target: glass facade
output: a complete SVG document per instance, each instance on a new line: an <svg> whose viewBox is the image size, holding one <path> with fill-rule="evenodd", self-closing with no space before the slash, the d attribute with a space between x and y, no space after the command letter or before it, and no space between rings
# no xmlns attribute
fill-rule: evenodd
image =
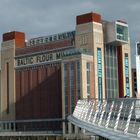
<svg viewBox="0 0 140 140"><path fill-rule="evenodd" d="M106 45L105 48L105 63L106 79L106 98L118 98L118 92L119 94L118 87L118 65L117 50L117 46L110 45Z"/></svg>
<svg viewBox="0 0 140 140"><path fill-rule="evenodd" d="M97 48L97 67L98 71L97 69L98 73L98 99L101 100L103 99L103 94L102 81L102 57L101 48Z"/></svg>
<svg viewBox="0 0 140 140"><path fill-rule="evenodd" d="M77 86L76 91L77 95L76 93L77 100L80 99L80 62L78 61L76 61L76 84L77 85L76 88Z"/></svg>
<svg viewBox="0 0 140 140"><path fill-rule="evenodd" d="M129 54L125 53L125 72L126 86L126 96L130 96L130 90L129 77L129 64L128 55Z"/></svg>
<svg viewBox="0 0 140 140"><path fill-rule="evenodd" d="M137 55L140 55L140 43L137 43Z"/></svg>
<svg viewBox="0 0 140 140"><path fill-rule="evenodd" d="M73 113L77 100L80 98L80 62L78 61L70 61L72 62L68 62L64 63L64 89L65 105L65 115L67 116L72 113ZM70 112L69 113L68 108L70 108Z"/></svg>
<svg viewBox="0 0 140 140"><path fill-rule="evenodd" d="M121 24L116 24L116 27L117 39L128 42L128 27L127 26L119 25Z"/></svg>

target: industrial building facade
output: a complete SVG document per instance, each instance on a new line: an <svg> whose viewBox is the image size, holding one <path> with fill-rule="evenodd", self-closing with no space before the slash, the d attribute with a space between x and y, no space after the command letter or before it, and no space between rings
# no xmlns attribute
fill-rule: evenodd
<svg viewBox="0 0 140 140"><path fill-rule="evenodd" d="M87 14L76 16L76 30L74 31L30 39L25 43L25 34L21 32L12 32L4 33L1 51L1 94L0 99L1 105L0 112L1 120L20 120L43 119L62 119L57 124L50 123L48 126L48 130L61 131L66 134L68 129L72 133L73 126L67 123L67 116L72 113L78 99L83 98L96 98L100 100L112 98L121 98L125 96L132 96L131 77L131 67L130 48L128 28L127 23L120 21L110 22L102 20L101 15L94 13L89 13Z"/></svg>

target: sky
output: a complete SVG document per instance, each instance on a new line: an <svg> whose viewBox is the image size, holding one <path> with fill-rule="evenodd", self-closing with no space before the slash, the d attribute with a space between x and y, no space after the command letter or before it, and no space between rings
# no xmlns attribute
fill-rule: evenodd
<svg viewBox="0 0 140 140"><path fill-rule="evenodd" d="M131 50L132 58L132 67L135 67L135 42L140 40L140 15L139 17L140 9L140 0L1 0L0 7L0 28L1 26L0 33L1 37L3 33L10 31L21 31L26 33L26 39L53 34L61 32L70 31L75 29L75 17L78 15L90 12L92 11L101 14L103 19L111 21L119 20L118 19L127 21L129 28L130 37L132 52Z"/></svg>

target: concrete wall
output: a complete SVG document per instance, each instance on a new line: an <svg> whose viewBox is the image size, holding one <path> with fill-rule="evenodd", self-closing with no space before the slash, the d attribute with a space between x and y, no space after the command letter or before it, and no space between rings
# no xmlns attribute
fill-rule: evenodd
<svg viewBox="0 0 140 140"><path fill-rule="evenodd" d="M15 118L15 72L14 68L15 64L14 55L15 57L15 40L10 40L12 41L6 41L2 43L1 56L1 120L14 120ZM9 71L7 68L7 62L9 65ZM6 76L8 76L9 74L9 77ZM7 74L8 72L8 75Z"/></svg>
<svg viewBox="0 0 140 140"><path fill-rule="evenodd" d="M77 25L76 28L76 47L84 48L88 48L92 50L93 58L93 64L94 62L93 68L93 72L94 72L93 76L96 82L91 85L96 88L94 88L94 92L95 96L93 97L97 98L99 97L98 92L98 73L97 69L98 71L97 64L97 48L101 48L102 58L102 88L103 98L105 98L105 79L104 62L104 50L103 33L103 28L101 23L93 22L89 22L91 23L86 23Z"/></svg>

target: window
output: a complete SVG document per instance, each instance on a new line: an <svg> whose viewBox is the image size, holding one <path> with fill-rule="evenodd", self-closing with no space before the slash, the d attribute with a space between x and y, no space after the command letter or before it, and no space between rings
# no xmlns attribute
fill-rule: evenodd
<svg viewBox="0 0 140 140"><path fill-rule="evenodd" d="M106 73L106 98L114 98L118 97L118 71L117 52L116 46L110 45L106 45L105 48L105 67L106 71L105 69Z"/></svg>
<svg viewBox="0 0 140 140"><path fill-rule="evenodd" d="M81 35L81 40L79 41L81 41L80 45L86 45L88 42L88 36L86 35Z"/></svg>
<svg viewBox="0 0 140 140"><path fill-rule="evenodd" d="M126 87L126 95L129 96L130 96L130 92L129 79L129 62L128 55L129 54L125 53L125 73Z"/></svg>
<svg viewBox="0 0 140 140"><path fill-rule="evenodd" d="M87 96L90 96L90 63L88 61L86 64L87 77Z"/></svg>
<svg viewBox="0 0 140 140"><path fill-rule="evenodd" d="M136 72L134 72L134 77L136 77Z"/></svg>
<svg viewBox="0 0 140 140"><path fill-rule="evenodd" d="M140 43L137 43L137 55L140 55Z"/></svg>
<svg viewBox="0 0 140 140"><path fill-rule="evenodd" d="M81 84L80 77L80 62L78 60L76 63L76 68L77 66L76 71L76 77L77 89L76 87L77 100L80 98L80 82Z"/></svg>
<svg viewBox="0 0 140 140"><path fill-rule="evenodd" d="M97 48L97 65L98 79L98 96L99 100L102 100L103 99L102 86L102 57L101 48Z"/></svg>
<svg viewBox="0 0 140 140"><path fill-rule="evenodd" d="M117 30L116 28L117 32L117 39L125 41L128 41L128 27L126 26L121 25L117 24L116 25Z"/></svg>

